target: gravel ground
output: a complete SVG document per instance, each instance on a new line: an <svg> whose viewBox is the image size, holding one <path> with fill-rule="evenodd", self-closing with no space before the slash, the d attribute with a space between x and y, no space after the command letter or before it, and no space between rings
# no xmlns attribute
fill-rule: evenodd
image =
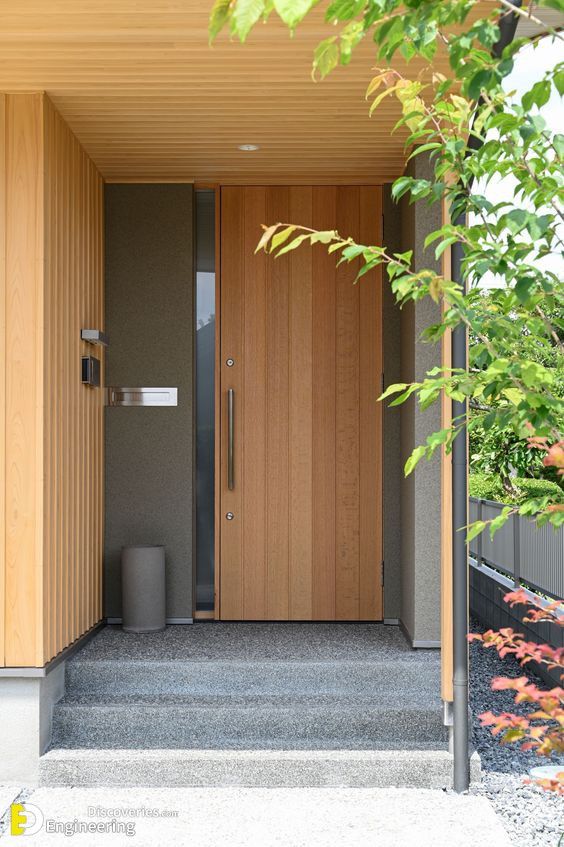
<svg viewBox="0 0 564 847"><path fill-rule="evenodd" d="M517 677L527 675L531 680L544 687L544 683L535 675L524 670L510 657L502 660L493 648L484 649L479 643L472 642L470 646L471 675L470 698L473 717L473 742L481 757L483 773L481 784L472 789L472 793L486 796L500 816L507 831L516 847L557 847L564 832L564 799L523 783L530 768L550 762L530 752L522 752L516 745L500 745L487 728L481 727L477 716L484 711L525 713L531 708L525 704L516 707L510 691L491 692L491 679L496 676ZM471 631L484 631L476 621L471 621Z"/></svg>

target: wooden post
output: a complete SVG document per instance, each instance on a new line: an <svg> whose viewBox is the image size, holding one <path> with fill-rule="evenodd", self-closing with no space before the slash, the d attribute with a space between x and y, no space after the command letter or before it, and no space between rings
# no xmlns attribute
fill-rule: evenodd
<svg viewBox="0 0 564 847"><path fill-rule="evenodd" d="M482 565L483 559L483 533L479 533L477 537L477 550L476 555L478 568ZM480 521L482 520L483 508L483 502L481 498L478 498L477 503L477 520Z"/></svg>

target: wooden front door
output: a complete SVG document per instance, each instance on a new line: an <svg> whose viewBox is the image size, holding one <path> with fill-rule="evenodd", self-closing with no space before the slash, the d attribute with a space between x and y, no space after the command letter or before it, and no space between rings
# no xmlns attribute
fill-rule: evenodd
<svg viewBox="0 0 564 847"><path fill-rule="evenodd" d="M220 439L218 537L219 544L216 613L222 620L377 620L383 618L381 577L382 553L381 405L377 401L381 385L381 273L367 274L354 286L357 265L338 267L325 246L303 247L278 259L254 251L264 223L291 222L322 229L335 229L368 244L381 242L381 190L377 187L226 187L221 190L221 251L219 384ZM229 416L232 420L232 477L229 481Z"/></svg>

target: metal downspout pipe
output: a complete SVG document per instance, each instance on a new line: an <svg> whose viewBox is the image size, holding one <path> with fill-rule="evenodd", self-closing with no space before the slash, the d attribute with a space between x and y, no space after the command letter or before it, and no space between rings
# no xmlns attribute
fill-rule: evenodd
<svg viewBox="0 0 564 847"><path fill-rule="evenodd" d="M468 551L463 527L468 524L467 488L468 476L467 429L465 423L453 444L452 453L452 513L453 535L452 544L453 598L453 789L460 793L468 790L470 781L469 754L469 695L468 688L469 668L467 635L469 626L468 619ZM452 368L467 369L467 328L460 323L452 332ZM513 41L519 18L518 14L509 14L505 11L500 20L500 37L493 49L494 56L499 57L505 47ZM466 281L462 273L463 250L461 242L452 245L451 258L452 279L466 289ZM452 419L466 420L467 403L452 400ZM468 146L470 151L478 149L481 142L472 135ZM465 224L465 214L455 220L455 224ZM514 6L520 7L523 0L512 0Z"/></svg>

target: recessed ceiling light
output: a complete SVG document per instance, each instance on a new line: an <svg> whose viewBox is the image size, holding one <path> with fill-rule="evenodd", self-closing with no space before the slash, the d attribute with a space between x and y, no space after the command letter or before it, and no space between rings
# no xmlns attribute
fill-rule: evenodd
<svg viewBox="0 0 564 847"><path fill-rule="evenodd" d="M240 144L242 145L238 145L238 149L242 151L249 152L260 150L259 145L255 144Z"/></svg>

